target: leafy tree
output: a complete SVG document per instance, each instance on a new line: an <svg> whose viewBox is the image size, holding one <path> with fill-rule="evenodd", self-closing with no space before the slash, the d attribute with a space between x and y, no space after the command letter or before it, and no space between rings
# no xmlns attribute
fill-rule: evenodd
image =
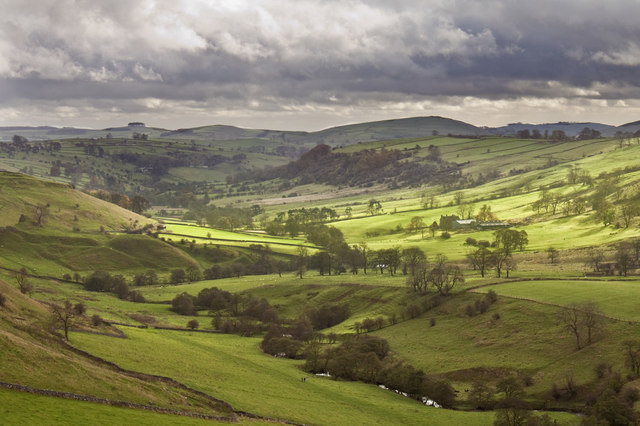
<svg viewBox="0 0 640 426"><path fill-rule="evenodd" d="M525 230L519 231L511 229L500 229L494 232L496 246L502 248L507 255L509 255L514 251L518 249L522 251L527 244L528 246L528 235Z"/></svg>
<svg viewBox="0 0 640 426"><path fill-rule="evenodd" d="M477 215L476 214L476 219L479 221L492 221L497 220L497 218L495 214L491 211L491 206L484 204L480 209Z"/></svg>
<svg viewBox="0 0 640 426"><path fill-rule="evenodd" d="M65 340L68 340L68 332L70 328L74 326L79 318L83 316L86 311L86 306L82 303L73 304L68 300L61 306L56 304L52 304L51 307L52 322L54 326L59 325L63 327L64 331Z"/></svg>
<svg viewBox="0 0 640 426"><path fill-rule="evenodd" d="M196 305L195 307L196 298L193 296L185 292L176 295L172 301L172 306L171 310L181 315L197 315Z"/></svg>
<svg viewBox="0 0 640 426"><path fill-rule="evenodd" d="M468 401L472 404L474 408L482 410L492 409L494 401L493 403L494 390L484 381L478 380L473 383L468 396Z"/></svg>
<svg viewBox="0 0 640 426"><path fill-rule="evenodd" d="M197 320L193 319L187 322L187 328L194 330L198 328L199 326L199 324Z"/></svg>
<svg viewBox="0 0 640 426"><path fill-rule="evenodd" d="M630 244L626 242L622 242L618 244L616 249L615 258L619 272L622 275L627 276L628 272L635 266L634 258L632 249Z"/></svg>
<svg viewBox="0 0 640 426"><path fill-rule="evenodd" d="M413 274L416 268L427 261L427 257L425 253L418 247L413 246L402 250L401 254L401 258L404 265L404 272L405 276L408 273Z"/></svg>
<svg viewBox="0 0 640 426"><path fill-rule="evenodd" d="M130 208L133 212L141 214L142 213L150 208L150 202L145 198L139 195L135 195L132 200L131 198Z"/></svg>
<svg viewBox="0 0 640 426"><path fill-rule="evenodd" d="M436 237L435 236L435 234L439 228L439 226L435 220L428 228L432 238Z"/></svg>
<svg viewBox="0 0 640 426"><path fill-rule="evenodd" d="M375 199L371 199L368 203L367 212L371 215L376 215L381 213L382 211L382 207L381 202Z"/></svg>
<svg viewBox="0 0 640 426"><path fill-rule="evenodd" d="M182 269L175 269L171 271L170 279L170 283L173 284L179 284L187 281L187 276L184 270Z"/></svg>
<svg viewBox="0 0 640 426"><path fill-rule="evenodd" d="M419 216L415 216L413 217L412 217L409 224L406 229L408 233L413 233L422 232L422 236L423 238L424 230L425 226L423 218Z"/></svg>

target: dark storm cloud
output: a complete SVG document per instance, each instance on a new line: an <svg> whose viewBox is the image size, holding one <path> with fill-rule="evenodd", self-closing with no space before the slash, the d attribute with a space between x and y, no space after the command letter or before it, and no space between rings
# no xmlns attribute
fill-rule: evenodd
<svg viewBox="0 0 640 426"><path fill-rule="evenodd" d="M195 1L143 0L133 1L9 0L0 19L0 107L17 117L37 107L38 101L69 103L79 115L83 108L148 113L184 112L231 111L249 116L251 112L299 111L341 114L360 107L384 109L393 104L394 113L418 114L440 105L463 106L463 99L506 100L533 98L541 100L582 99L597 103L603 100L633 101L640 98L640 28L635 22L640 4L631 0L602 2L583 0L519 2L510 0L358 1Z"/></svg>

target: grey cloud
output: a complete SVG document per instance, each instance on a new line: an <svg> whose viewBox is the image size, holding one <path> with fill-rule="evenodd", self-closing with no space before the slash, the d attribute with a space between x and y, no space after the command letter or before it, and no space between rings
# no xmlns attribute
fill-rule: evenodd
<svg viewBox="0 0 640 426"><path fill-rule="evenodd" d="M309 110L338 104L355 108L364 105L412 104L431 99L439 106L439 98L459 103L465 96L493 100L524 97L594 99L640 99L640 29L635 22L640 6L636 1L612 0L605 3L587 0L519 2L507 0L362 1L248 1L219 2L197 1L132 1L10 0L0 21L0 106L9 107L47 100L99 106L124 104L145 111L145 98L184 103L185 108L237 108L240 115L259 109L270 112L298 105Z"/></svg>

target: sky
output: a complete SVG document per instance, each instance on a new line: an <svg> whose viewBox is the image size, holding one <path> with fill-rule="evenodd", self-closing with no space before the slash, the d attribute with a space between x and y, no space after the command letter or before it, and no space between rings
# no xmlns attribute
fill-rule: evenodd
<svg viewBox="0 0 640 426"><path fill-rule="evenodd" d="M0 0L0 126L43 125L106 128L141 120L150 126L174 129L221 123L252 128L311 131L351 123L436 114L481 126L498 126L516 122L592 121L617 125L640 119L640 0L422 0L315 0Z"/></svg>

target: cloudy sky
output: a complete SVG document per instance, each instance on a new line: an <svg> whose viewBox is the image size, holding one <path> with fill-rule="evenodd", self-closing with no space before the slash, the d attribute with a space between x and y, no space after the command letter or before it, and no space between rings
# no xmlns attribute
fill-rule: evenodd
<svg viewBox="0 0 640 426"><path fill-rule="evenodd" d="M247 127L310 131L353 122L438 114L480 125L496 126L514 122L596 121L616 125L640 119L640 2L636 0L420 0L403 1L381 0L0 0L0 125L52 125L102 128L139 120L156 127L175 128L211 124L229 124Z"/></svg>

